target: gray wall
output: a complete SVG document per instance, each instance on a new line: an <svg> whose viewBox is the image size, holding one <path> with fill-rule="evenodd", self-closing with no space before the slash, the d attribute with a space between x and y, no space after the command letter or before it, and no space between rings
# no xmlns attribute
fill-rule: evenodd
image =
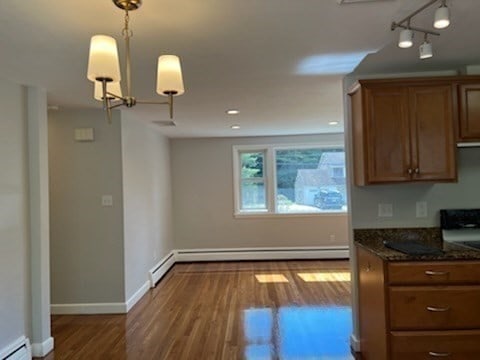
<svg viewBox="0 0 480 360"><path fill-rule="evenodd" d="M50 111L49 116L49 153L50 199L51 259L51 304L121 302L125 301L124 280L122 173L120 113L114 112L113 123L108 125L103 110L68 110L63 111ZM95 142L74 142L74 128L94 127L95 135ZM101 200L102 195L113 195L113 207L102 207Z"/></svg>
<svg viewBox="0 0 480 360"><path fill-rule="evenodd" d="M480 208L480 148L464 148L458 150L458 159L459 179L458 183L444 184L406 184L353 187L351 192L353 207L352 205L353 228L378 228L401 227L431 227L440 225L439 210L443 208ZM393 203L393 218L378 218L378 203ZM416 218L416 201L426 201L428 205L428 216L424 218Z"/></svg>
<svg viewBox="0 0 480 360"><path fill-rule="evenodd" d="M30 321L27 317L29 304L28 295L29 284L27 247L28 235L28 188L26 130L26 92L24 87L5 80L0 79L0 105L2 110L0 117L0 166L1 170L0 183L0 341L0 349L8 345L21 336L27 334Z"/></svg>
<svg viewBox="0 0 480 360"><path fill-rule="evenodd" d="M171 139L174 223L175 246L179 249L263 247L278 247L348 245L347 218L346 214L317 216L234 218L234 193L233 189L232 146L250 144L294 144L337 141L343 144L343 135L326 135L275 137L189 139ZM331 243L329 235L335 235L336 240Z"/></svg>
<svg viewBox="0 0 480 360"><path fill-rule="evenodd" d="M147 280L148 271L173 249L172 218L172 212L169 140L149 125L133 117L133 113L123 112L122 117L123 187L124 205L125 267L125 288L127 301Z"/></svg>

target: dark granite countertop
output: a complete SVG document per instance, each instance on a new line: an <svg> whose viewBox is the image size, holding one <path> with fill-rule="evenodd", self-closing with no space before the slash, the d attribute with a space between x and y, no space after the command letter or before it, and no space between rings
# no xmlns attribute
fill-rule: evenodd
<svg viewBox="0 0 480 360"><path fill-rule="evenodd" d="M446 242L442 240L441 232L439 228L402 228L398 229L354 229L354 239L356 244L372 252L381 258L388 261L416 261L420 260L425 261L460 260L480 260L480 250L471 249L464 246ZM383 243L384 240L395 241L415 241L427 246L442 250L444 254L438 255L410 255L385 247Z"/></svg>

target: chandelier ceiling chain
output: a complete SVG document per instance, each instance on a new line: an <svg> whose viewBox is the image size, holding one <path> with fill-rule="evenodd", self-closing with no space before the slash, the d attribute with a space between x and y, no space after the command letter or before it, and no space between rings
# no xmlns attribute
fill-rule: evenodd
<svg viewBox="0 0 480 360"><path fill-rule="evenodd" d="M112 0L117 7L125 11L124 24L122 31L126 50L125 57L126 95L122 97L122 90L120 85L121 73L116 40L110 36L102 35L96 35L91 38L87 78L95 83L94 94L95 99L103 102L103 107L106 112L109 123L111 123L112 117L111 110L120 106L132 107L138 104L160 104L169 106L170 119L173 119L173 96L183 95L184 89L180 60L176 55L163 55L158 58L157 73L157 93L168 97L168 100L163 102L138 100L132 95L131 82L131 61L130 40L133 36L133 32L129 26L130 17L129 12L137 9L141 6L142 0Z"/></svg>

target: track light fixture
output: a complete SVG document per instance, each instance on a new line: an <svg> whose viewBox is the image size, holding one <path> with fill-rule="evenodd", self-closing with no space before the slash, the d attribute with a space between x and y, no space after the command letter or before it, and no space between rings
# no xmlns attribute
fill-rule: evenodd
<svg viewBox="0 0 480 360"><path fill-rule="evenodd" d="M419 50L419 55L420 59L427 59L433 57L433 50L432 45L428 40L428 34L425 34L424 36L424 40L423 44L420 45Z"/></svg>
<svg viewBox="0 0 480 360"><path fill-rule="evenodd" d="M169 97L165 102L139 100L132 96L131 87L131 70L130 39L133 35L132 31L129 27L129 12L137 9L141 6L142 0L112 0L117 7L125 11L124 26L122 33L125 41L126 53L126 67L125 71L126 79L126 95L123 96L120 84L121 78L121 73L116 40L112 37L104 35L96 35L91 38L89 58L87 74L87 78L94 83L94 98L103 102L103 107L106 112L109 123L111 122L112 118L111 110L120 106L125 106L130 108L138 104L161 104L169 106L170 118L173 118L173 96L184 94L184 89L180 61L178 57L174 55L163 55L158 58L157 75L157 85L156 90L158 94Z"/></svg>
<svg viewBox="0 0 480 360"><path fill-rule="evenodd" d="M443 29L449 26L450 24L450 15L448 7L446 6L446 2L447 1L443 0L441 6L436 10L434 20L434 27L438 29Z"/></svg>
<svg viewBox="0 0 480 360"><path fill-rule="evenodd" d="M396 22L392 22L391 27L392 31L398 28L401 28L398 45L401 48L409 48L413 46L413 37L415 32L419 32L424 34L424 42L419 46L420 59L432 58L433 54L432 44L428 41L427 37L428 35L439 36L440 33L432 30L411 26L411 20L415 16L435 3L441 2L440 7L435 11L434 27L438 29L443 29L449 26L450 22L450 15L448 7L446 5L446 0L431 0L400 21Z"/></svg>
<svg viewBox="0 0 480 360"><path fill-rule="evenodd" d="M398 46L401 48L409 48L413 46L413 40L414 34L412 30L407 28L400 31Z"/></svg>

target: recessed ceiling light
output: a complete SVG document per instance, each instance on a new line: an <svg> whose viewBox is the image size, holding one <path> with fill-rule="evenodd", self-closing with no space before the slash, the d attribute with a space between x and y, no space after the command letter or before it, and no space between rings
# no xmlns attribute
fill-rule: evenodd
<svg viewBox="0 0 480 360"><path fill-rule="evenodd" d="M337 121L331 121L327 123L330 125L337 125L340 123Z"/></svg>
<svg viewBox="0 0 480 360"><path fill-rule="evenodd" d="M237 109L230 109L225 112L229 115L236 115L240 113L241 112Z"/></svg>
<svg viewBox="0 0 480 360"><path fill-rule="evenodd" d="M235 130L240 129L240 125L236 124L234 125L233 126L232 124L231 129Z"/></svg>

